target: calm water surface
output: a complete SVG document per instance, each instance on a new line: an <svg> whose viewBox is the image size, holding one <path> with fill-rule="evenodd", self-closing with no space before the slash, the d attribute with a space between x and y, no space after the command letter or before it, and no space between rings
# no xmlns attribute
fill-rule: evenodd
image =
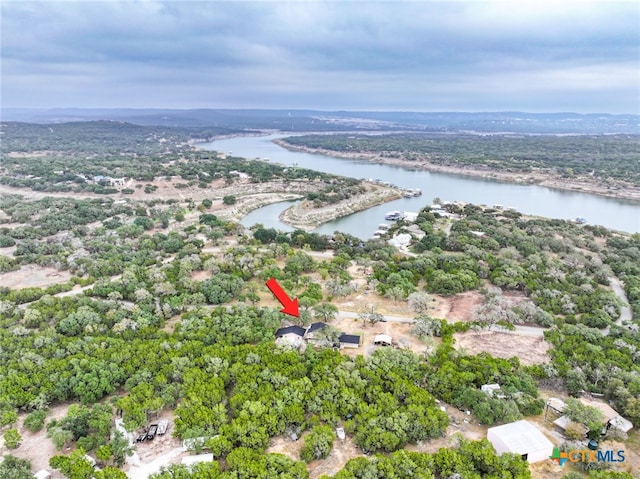
<svg viewBox="0 0 640 479"><path fill-rule="evenodd" d="M584 193L572 192L531 185L522 185L498 182L481 178L414 170L402 167L372 163L362 160L350 160L323 155L289 151L273 143L274 139L290 136L290 133L256 137L238 137L202 144L202 148L248 158L258 157L289 166L295 165L316 170L350 177L380 179L404 188L421 189L424 196L408 199L400 199L321 225L316 231L323 233L342 231L361 238L369 238L381 223L385 223L384 214L390 210L418 211L437 197L443 200L468 202L487 205L500 204L506 207L513 207L523 213L552 218L569 219L584 217L589 223L627 232L640 232L640 202L612 199ZM258 223L288 231L293 229L277 220L280 212L289 207L290 201L259 208L243 218L242 223L247 226Z"/></svg>

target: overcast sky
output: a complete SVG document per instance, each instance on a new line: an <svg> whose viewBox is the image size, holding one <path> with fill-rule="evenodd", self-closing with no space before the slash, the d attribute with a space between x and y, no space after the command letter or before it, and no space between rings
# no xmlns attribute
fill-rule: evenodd
<svg viewBox="0 0 640 479"><path fill-rule="evenodd" d="M225 1L48 1L2 0L1 5L1 101L3 107L305 108L327 110L495 111L640 113L640 3L636 1L523 1L352 1Z"/></svg>

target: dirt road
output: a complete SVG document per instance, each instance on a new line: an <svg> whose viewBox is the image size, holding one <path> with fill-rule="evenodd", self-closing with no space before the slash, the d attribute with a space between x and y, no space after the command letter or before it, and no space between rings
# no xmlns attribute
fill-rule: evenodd
<svg viewBox="0 0 640 479"><path fill-rule="evenodd" d="M511 331L504 328L495 328L495 331L505 333L531 337L543 337L544 335L545 328L527 326L515 325L515 330ZM383 315L384 321L388 322L403 323L412 323L416 321L412 318L389 315ZM338 314L342 317L357 319L359 314L357 313L349 311L340 310Z"/></svg>

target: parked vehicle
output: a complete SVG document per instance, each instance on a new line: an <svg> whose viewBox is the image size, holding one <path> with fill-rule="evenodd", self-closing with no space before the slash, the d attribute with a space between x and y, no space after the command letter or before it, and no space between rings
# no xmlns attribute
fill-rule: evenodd
<svg viewBox="0 0 640 479"><path fill-rule="evenodd" d="M146 435L146 440L153 440L155 437L157 433L158 429L158 425L156 424L151 424L148 429Z"/></svg>
<svg viewBox="0 0 640 479"><path fill-rule="evenodd" d="M158 423L157 435L164 435L166 432L168 428L168 420L160 420Z"/></svg>

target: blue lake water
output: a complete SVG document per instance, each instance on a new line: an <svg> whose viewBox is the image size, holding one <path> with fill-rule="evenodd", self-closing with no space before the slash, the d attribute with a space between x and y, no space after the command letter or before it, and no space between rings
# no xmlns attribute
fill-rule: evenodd
<svg viewBox="0 0 640 479"><path fill-rule="evenodd" d="M500 204L506 207L513 207L523 213L552 218L569 219L584 217L589 223L627 232L640 232L640 202L615 199L585 193L573 192L532 185L511 184L475 177L414 170L402 167L300 152L289 151L273 143L274 139L290 136L285 133L266 136L252 136L229 138L199 145L204 149L213 150L247 158L258 157L289 166L297 165L302 167L349 177L379 179L404 188L421 189L424 194L420 197L397 200L323 224L316 231L323 233L342 231L361 238L369 238L381 223L385 223L384 214L392 210L411 211L416 212L432 202L433 198L438 197L444 201L460 201L487 205ZM247 226L259 223L285 230L293 229L279 222L278 215L292 203L286 202L260 208L243 218L242 223Z"/></svg>

